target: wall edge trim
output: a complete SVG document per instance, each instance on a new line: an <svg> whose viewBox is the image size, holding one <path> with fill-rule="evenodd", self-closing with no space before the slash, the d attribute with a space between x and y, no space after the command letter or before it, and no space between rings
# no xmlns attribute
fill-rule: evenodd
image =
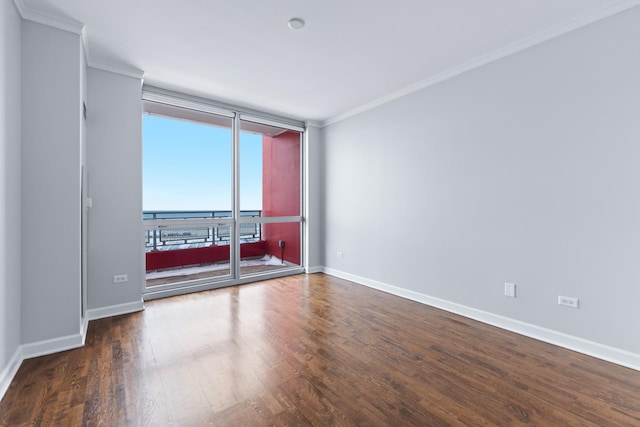
<svg viewBox="0 0 640 427"><path fill-rule="evenodd" d="M21 347L21 354L22 360L47 355L72 349L82 347L83 345L83 334L79 332L75 334L24 344Z"/></svg>
<svg viewBox="0 0 640 427"><path fill-rule="evenodd" d="M22 358L21 351L21 347L18 347L15 351L13 355L5 367L0 373L0 400L2 400L5 394L18 371L24 359Z"/></svg>
<svg viewBox="0 0 640 427"><path fill-rule="evenodd" d="M320 128L323 127L323 121L315 120L308 120L305 122L305 126L310 127Z"/></svg>
<svg viewBox="0 0 640 427"><path fill-rule="evenodd" d="M24 4L24 0L14 0L14 3L22 19L37 23L61 30L73 33L81 36L85 27L82 23L52 14L36 10L28 7Z"/></svg>
<svg viewBox="0 0 640 427"><path fill-rule="evenodd" d="M144 309L144 303L142 299L132 302L103 307L92 309L88 309L86 312L86 317L88 321L101 319L120 315L129 314L136 312L143 311Z"/></svg>
<svg viewBox="0 0 640 427"><path fill-rule="evenodd" d="M10 385L24 360L68 350L84 346L89 321L144 310L144 305L142 300L135 302L111 306L92 310L88 310L85 316L82 320L80 332L72 335L24 344L18 347L9 361L0 374L0 401L3 398Z"/></svg>
<svg viewBox="0 0 640 427"><path fill-rule="evenodd" d="M324 266L321 270L326 274L343 279L365 286L456 314L493 326L531 338L577 352L625 367L640 371L640 354L637 354L560 332L463 305L427 295L385 283Z"/></svg>
<svg viewBox="0 0 640 427"><path fill-rule="evenodd" d="M87 55L87 66L99 70L137 79L142 80L144 77L145 71L136 68L124 65L116 64L109 63L101 61L96 61Z"/></svg>
<svg viewBox="0 0 640 427"><path fill-rule="evenodd" d="M485 54L443 71L437 74L373 100L322 121L320 127L326 127L398 99L455 77L464 73L548 41L636 6L640 5L640 0L628 0L598 8L551 28L537 33Z"/></svg>

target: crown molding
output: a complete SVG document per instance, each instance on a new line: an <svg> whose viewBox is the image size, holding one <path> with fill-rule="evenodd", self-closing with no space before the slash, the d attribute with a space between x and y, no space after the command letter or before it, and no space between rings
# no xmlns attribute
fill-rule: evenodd
<svg viewBox="0 0 640 427"><path fill-rule="evenodd" d="M93 59L90 54L89 45L86 28L82 23L64 18L51 14L29 8L24 4L24 0L14 0L14 5L23 19L79 35L81 39L85 55L87 66L121 75L138 79L142 79L144 75L144 71L129 66L109 63Z"/></svg>
<svg viewBox="0 0 640 427"><path fill-rule="evenodd" d="M19 13L23 19L52 27L58 29L80 35L84 32L84 24L79 22L48 13L29 8L24 4L24 0L14 0L14 3Z"/></svg>
<svg viewBox="0 0 640 427"><path fill-rule="evenodd" d="M23 4L23 0L13 0L13 3L20 16L24 19L24 10L25 8Z"/></svg>
<svg viewBox="0 0 640 427"><path fill-rule="evenodd" d="M522 39L488 54L480 56L462 64L389 94L371 101L332 117L322 122L322 127L333 124L421 90L482 66L527 49L616 14L640 5L640 0L623 0L614 4L595 9L579 17L552 28Z"/></svg>
<svg viewBox="0 0 640 427"><path fill-rule="evenodd" d="M368 102L322 121L310 120L305 124L316 127L325 127L372 109L452 78L459 75L555 38L585 26L626 10L640 5L640 0L621 0L612 4L597 8L579 17L570 20L560 25L525 38L485 55L480 56L469 61L391 93ZM89 46L85 26L81 23L54 15L29 8L24 4L24 0L13 0L14 5L23 19L35 22L80 35L83 43L87 65L91 67L138 79L144 79L144 71L132 67L108 63L92 59L89 53Z"/></svg>
<svg viewBox="0 0 640 427"><path fill-rule="evenodd" d="M324 126L324 122L315 120L307 120L305 123L305 127L313 127L320 128Z"/></svg>
<svg viewBox="0 0 640 427"><path fill-rule="evenodd" d="M117 74L124 76L142 80L144 77L145 72L139 69L125 65L109 63L101 61L97 61L89 56L87 52L87 65L92 68Z"/></svg>
<svg viewBox="0 0 640 427"><path fill-rule="evenodd" d="M24 0L13 0L15 6L22 19L45 25L57 29L79 35L81 39L83 49L85 54L85 58L89 58L88 42L86 28L83 24L76 21L70 20L54 15L31 9L24 5Z"/></svg>

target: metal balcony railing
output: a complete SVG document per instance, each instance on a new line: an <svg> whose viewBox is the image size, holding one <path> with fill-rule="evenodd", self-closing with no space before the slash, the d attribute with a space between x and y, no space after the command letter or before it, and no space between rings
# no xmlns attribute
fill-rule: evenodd
<svg viewBox="0 0 640 427"><path fill-rule="evenodd" d="M145 243L146 251L180 249L218 245L229 245L231 236L230 226L217 225L207 226L174 226L145 230ZM156 220L169 219L173 220L216 219L231 218L231 211L143 211L143 220ZM240 243L256 242L261 240L261 223L240 223ZM240 217L261 217L262 210L240 211Z"/></svg>

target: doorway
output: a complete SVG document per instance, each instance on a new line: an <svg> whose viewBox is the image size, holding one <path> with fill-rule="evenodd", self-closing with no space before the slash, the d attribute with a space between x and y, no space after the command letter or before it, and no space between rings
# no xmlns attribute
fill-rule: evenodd
<svg viewBox="0 0 640 427"><path fill-rule="evenodd" d="M301 273L302 247L302 129L229 110L219 109L204 104L182 101L176 106L147 93L144 101L143 130L143 222L146 269L145 295L160 296L231 285L281 275Z"/></svg>

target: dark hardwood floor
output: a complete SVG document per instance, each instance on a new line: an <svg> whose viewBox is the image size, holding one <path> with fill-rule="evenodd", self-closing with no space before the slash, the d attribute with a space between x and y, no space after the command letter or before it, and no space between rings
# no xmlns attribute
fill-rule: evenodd
<svg viewBox="0 0 640 427"><path fill-rule="evenodd" d="M336 425L443 426L447 425L640 426L640 373L329 276L302 275L148 302L144 312L90 322L86 347L25 361L0 405L1 425L85 426L179 426Z"/></svg>

